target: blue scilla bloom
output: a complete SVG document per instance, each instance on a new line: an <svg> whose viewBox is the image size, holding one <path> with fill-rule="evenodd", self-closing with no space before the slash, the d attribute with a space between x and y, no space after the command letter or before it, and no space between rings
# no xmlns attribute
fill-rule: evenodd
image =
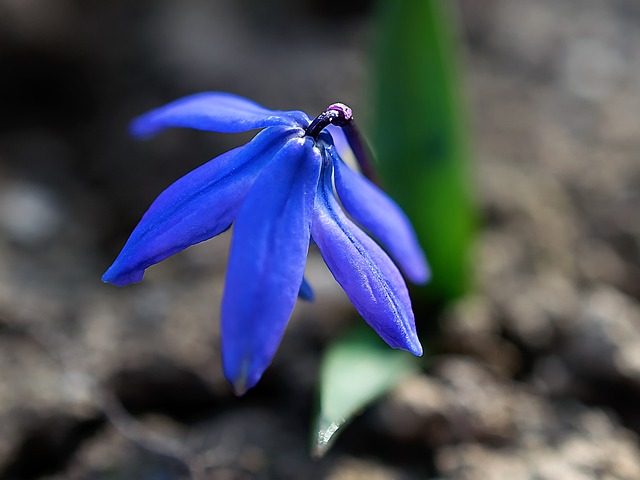
<svg viewBox="0 0 640 480"><path fill-rule="evenodd" d="M333 104L313 121L302 111L272 111L241 97L225 93L202 93L181 99L143 115L131 124L135 136L149 136L169 127L183 127L226 133L262 129L250 142L217 157L178 180L161 193L144 215L115 261L103 276L103 281L121 286L142 280L145 269L190 246L209 239L234 226L221 312L222 357L225 374L239 395L254 386L270 363L280 342L298 296L311 297L311 291L303 276L311 238L316 243L328 267L362 317L391 347L405 349L418 356L423 352L416 334L414 318L406 284L394 262L361 228L365 229L382 244L412 283L425 283L429 276L429 269L410 223L398 206L366 177L352 170L343 162L326 127L339 126L365 172L372 174L349 108L342 104Z"/></svg>

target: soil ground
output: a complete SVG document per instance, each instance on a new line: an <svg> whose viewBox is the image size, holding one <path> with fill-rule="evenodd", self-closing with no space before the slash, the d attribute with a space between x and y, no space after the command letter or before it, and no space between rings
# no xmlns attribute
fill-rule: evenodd
<svg viewBox="0 0 640 480"><path fill-rule="evenodd" d="M185 94L207 90L233 91L277 109L301 109L314 114L333 101L343 101L366 115L367 49L373 34L370 2L323 2L305 7L291 0L36 1L0 0L0 477L8 479L269 479L628 479L640 479L640 87L640 3L630 0L463 0L460 5L475 173L482 224L475 257L478 290L436 316L419 312L421 329L436 330L429 365L356 419L324 460L313 461L307 451L319 357L330 339L353 320L354 311L315 253L309 260L309 277L316 288L317 302L298 306L276 359L258 387L242 398L235 398L222 376L219 361L218 314L229 234L191 249L149 270L143 283L122 290L100 283L100 277L149 203L171 181L212 157L245 141L248 136L176 131L142 143L129 139L125 126L135 115Z"/></svg>

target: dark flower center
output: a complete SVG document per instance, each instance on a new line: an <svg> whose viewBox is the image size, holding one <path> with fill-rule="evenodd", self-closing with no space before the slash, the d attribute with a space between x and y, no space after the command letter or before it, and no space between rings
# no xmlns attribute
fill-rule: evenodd
<svg viewBox="0 0 640 480"><path fill-rule="evenodd" d="M323 112L315 118L305 130L305 135L317 139L320 132L330 124L342 127L347 125L352 121L353 117L351 108L342 103L335 103L331 105Z"/></svg>

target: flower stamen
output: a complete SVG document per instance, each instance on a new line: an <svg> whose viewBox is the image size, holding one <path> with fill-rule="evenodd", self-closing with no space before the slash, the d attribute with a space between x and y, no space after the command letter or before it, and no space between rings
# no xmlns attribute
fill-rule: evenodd
<svg viewBox="0 0 640 480"><path fill-rule="evenodd" d="M353 116L351 108L342 103L333 103L312 121L305 131L305 135L317 139L322 130L331 124L341 127L345 127L351 123Z"/></svg>

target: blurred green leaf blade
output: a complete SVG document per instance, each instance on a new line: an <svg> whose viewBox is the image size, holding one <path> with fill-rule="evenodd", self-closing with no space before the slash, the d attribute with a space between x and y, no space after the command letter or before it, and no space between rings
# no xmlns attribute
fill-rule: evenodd
<svg viewBox="0 0 640 480"><path fill-rule="evenodd" d="M475 231L476 215L470 180L469 141L466 127L459 68L460 56L454 33L455 18L449 3L438 0L405 0L398 2L379 0L376 14L377 28L372 79L372 100L373 110L371 136L384 186L398 202L412 220L432 267L433 279L425 291L432 299L447 301L465 294L470 284L470 250Z"/></svg>
<svg viewBox="0 0 640 480"><path fill-rule="evenodd" d="M330 448L337 435L348 421L363 410L366 406L389 391L400 381L418 370L418 359L407 352L392 349L381 340L369 326L362 324L355 327L329 347L323 358L321 369L319 399L319 410L316 418L315 435L312 446L313 457L322 457Z"/></svg>

